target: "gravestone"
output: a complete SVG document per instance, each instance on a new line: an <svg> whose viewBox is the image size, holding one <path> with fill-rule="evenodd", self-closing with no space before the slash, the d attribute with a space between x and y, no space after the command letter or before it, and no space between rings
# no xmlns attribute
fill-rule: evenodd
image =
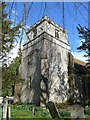
<svg viewBox="0 0 90 120"><path fill-rule="evenodd" d="M56 107L54 103L50 101L49 101L46 106L48 108L51 115L51 117L55 119L55 118L59 118L60 120L60 116ZM61 119L63 120L62 117Z"/></svg>
<svg viewBox="0 0 90 120"><path fill-rule="evenodd" d="M8 101L6 97L4 100L3 113L3 119L7 119L7 113Z"/></svg>
<svg viewBox="0 0 90 120"><path fill-rule="evenodd" d="M72 118L79 119L84 118L84 109L81 105L75 104L75 105L68 107L67 110L68 111L71 113L71 118L74 119Z"/></svg>

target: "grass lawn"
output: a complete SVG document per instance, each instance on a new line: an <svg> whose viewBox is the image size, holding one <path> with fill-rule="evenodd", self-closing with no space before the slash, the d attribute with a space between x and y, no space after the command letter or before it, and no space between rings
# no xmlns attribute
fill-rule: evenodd
<svg viewBox="0 0 90 120"><path fill-rule="evenodd" d="M48 110L44 108L43 110L43 108L30 105L26 105L22 104L24 105L10 105L11 109L11 118L51 118L50 114ZM61 112L59 113L62 118L64 118L64 120L70 120L70 113ZM85 120L90 120L90 108L88 109L86 109L85 112ZM33 107L35 110L35 115L33 112Z"/></svg>
<svg viewBox="0 0 90 120"><path fill-rule="evenodd" d="M34 107L35 109L35 114L33 114L33 106L27 105L11 105L11 118L50 118L51 117L48 110L47 109L43 109L38 107Z"/></svg>

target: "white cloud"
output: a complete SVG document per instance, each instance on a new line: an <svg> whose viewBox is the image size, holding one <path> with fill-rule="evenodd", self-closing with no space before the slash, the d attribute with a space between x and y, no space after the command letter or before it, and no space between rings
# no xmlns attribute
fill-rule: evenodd
<svg viewBox="0 0 90 120"><path fill-rule="evenodd" d="M30 26L26 25L25 28L26 29L30 28Z"/></svg>
<svg viewBox="0 0 90 120"><path fill-rule="evenodd" d="M15 57L16 59L16 57L18 53L19 48L19 44L13 48L9 54L10 60L9 58L9 63L11 63L11 62Z"/></svg>
<svg viewBox="0 0 90 120"><path fill-rule="evenodd" d="M82 40L78 40L78 46L81 46L83 41L84 43L85 41L85 39L80 39Z"/></svg>
<svg viewBox="0 0 90 120"><path fill-rule="evenodd" d="M80 60L86 62L87 59L88 58L83 56L87 53L83 52L72 52L72 54L74 57L75 58Z"/></svg>
<svg viewBox="0 0 90 120"><path fill-rule="evenodd" d="M12 10L12 12L16 17L17 13L15 10Z"/></svg>

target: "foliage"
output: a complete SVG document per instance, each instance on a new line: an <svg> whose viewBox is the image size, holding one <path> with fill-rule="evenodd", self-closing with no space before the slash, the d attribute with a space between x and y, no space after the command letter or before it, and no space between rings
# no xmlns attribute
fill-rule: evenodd
<svg viewBox="0 0 90 120"><path fill-rule="evenodd" d="M15 45L15 41L16 43L18 36L19 38L19 28L22 26L19 24L13 27L13 22L8 18L8 14L6 13L5 9L7 6L8 5L4 2L3 2L1 3L0 4L0 8L2 8L1 11L2 11L2 15L0 19L1 19L2 27L2 31L0 31L0 34L2 34L2 39L1 44L2 42L2 48L0 58L1 59L4 61L6 61L7 57L6 59L7 55Z"/></svg>
<svg viewBox="0 0 90 120"><path fill-rule="evenodd" d="M77 26L78 33L81 35L79 37L85 40L84 42L82 41L81 40L82 44L82 45L77 48L78 49L86 51L86 55L84 56L88 57L88 61L90 62L90 30L85 27L82 27L80 24L78 28Z"/></svg>
<svg viewBox="0 0 90 120"><path fill-rule="evenodd" d="M78 28L77 26L78 33L81 35L79 37L85 40L84 42L82 41L81 40L82 43L83 44L76 49L83 50L86 52L86 55L83 56L88 57L88 58L87 62L88 60L87 67L87 74L85 76L88 83L88 88L87 86L88 91L88 95L89 103L88 103L90 106L90 30L85 27L82 27L80 24Z"/></svg>
<svg viewBox="0 0 90 120"><path fill-rule="evenodd" d="M12 62L9 67L5 68L2 69L2 95L4 96L8 95L9 97L12 93L12 86L16 85L14 84L21 81L22 81L22 80L19 74L20 58L20 57L16 57Z"/></svg>
<svg viewBox="0 0 90 120"><path fill-rule="evenodd" d="M90 107L86 106L85 109L85 113L86 115L90 115Z"/></svg>
<svg viewBox="0 0 90 120"><path fill-rule="evenodd" d="M68 81L69 87L68 91L70 96L68 100L68 102L69 102L73 103L75 100L74 95L75 91L74 78L74 70L73 57L71 53L68 53Z"/></svg>
<svg viewBox="0 0 90 120"><path fill-rule="evenodd" d="M63 120L70 120L70 112L61 111L59 112L60 116L61 116L65 119Z"/></svg>

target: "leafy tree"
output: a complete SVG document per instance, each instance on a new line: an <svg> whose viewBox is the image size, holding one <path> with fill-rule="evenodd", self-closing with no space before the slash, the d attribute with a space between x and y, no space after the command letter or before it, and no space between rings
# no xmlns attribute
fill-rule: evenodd
<svg viewBox="0 0 90 120"><path fill-rule="evenodd" d="M2 38L1 42L2 44L2 48L0 58L0 60L1 58L4 62L7 58L6 59L7 55L15 45L13 44L17 41L17 37L19 37L19 28L22 26L20 24L16 25L18 26L12 27L13 23L9 18L8 20L8 15L5 11L6 6L7 6L5 2L1 2L3 3L0 3L0 8L3 8L1 9L2 13L0 20L1 19L2 26L2 30L0 34L3 36L1 36Z"/></svg>
<svg viewBox="0 0 90 120"><path fill-rule="evenodd" d="M86 55L83 56L88 57L88 61L87 59L88 62L86 67L87 69L87 74L83 77L87 79L86 80L88 84L88 100L89 100L88 104L90 105L90 30L85 27L82 27L80 24L78 28L77 26L78 33L81 35L79 37L85 40L84 42L82 41L81 40L82 43L83 44L76 49L83 50L86 52ZM85 80L85 79L84 78L84 80Z"/></svg>
<svg viewBox="0 0 90 120"><path fill-rule="evenodd" d="M80 24L78 28L77 26L78 33L81 35L79 37L86 40L83 42L84 41L80 41L82 42L81 46L80 46L76 49L83 50L86 52L86 55L83 56L88 57L88 61L90 64L90 30L85 27L82 27Z"/></svg>
<svg viewBox="0 0 90 120"><path fill-rule="evenodd" d="M4 66L3 69L2 74L3 72L2 77L2 94L3 96L7 96L8 94L8 96L12 95L12 86L16 85L15 84L15 83L23 81L22 80L19 74L20 58L20 57L17 56L12 62L9 67L5 68Z"/></svg>

